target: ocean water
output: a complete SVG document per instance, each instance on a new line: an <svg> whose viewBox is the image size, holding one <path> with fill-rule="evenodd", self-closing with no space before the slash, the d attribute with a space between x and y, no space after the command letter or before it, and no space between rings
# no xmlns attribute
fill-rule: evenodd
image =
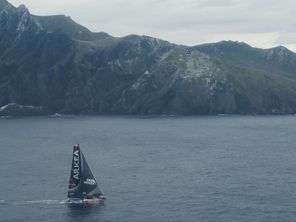
<svg viewBox="0 0 296 222"><path fill-rule="evenodd" d="M256 221L261 222L296 221L296 116L229 116L199 117L70 117L59 117L11 118L0 119L0 221L48 221L63 222L70 221L131 222L197 222L218 222ZM65 203L71 162L72 144L79 142L86 158L107 199L105 206L90 206L70 205Z"/></svg>

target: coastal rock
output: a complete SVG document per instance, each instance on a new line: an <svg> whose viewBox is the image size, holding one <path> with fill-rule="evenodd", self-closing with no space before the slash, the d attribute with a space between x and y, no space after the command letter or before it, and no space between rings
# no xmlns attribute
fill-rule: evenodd
<svg viewBox="0 0 296 222"><path fill-rule="evenodd" d="M1 107L0 108L0 116L30 116L45 115L46 113L43 107L26 106L17 104L15 103L10 103L6 105Z"/></svg>

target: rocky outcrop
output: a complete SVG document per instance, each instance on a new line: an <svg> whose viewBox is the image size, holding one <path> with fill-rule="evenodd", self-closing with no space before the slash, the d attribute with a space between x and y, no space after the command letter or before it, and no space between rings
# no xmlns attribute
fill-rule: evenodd
<svg viewBox="0 0 296 222"><path fill-rule="evenodd" d="M49 113L42 107L26 106L20 105L13 103L11 103L4 106L0 107L0 116L30 116L45 115Z"/></svg>

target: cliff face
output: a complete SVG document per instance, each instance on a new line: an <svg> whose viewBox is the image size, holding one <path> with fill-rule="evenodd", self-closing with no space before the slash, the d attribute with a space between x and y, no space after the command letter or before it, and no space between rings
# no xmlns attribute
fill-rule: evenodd
<svg viewBox="0 0 296 222"><path fill-rule="evenodd" d="M180 46L151 37L132 35L121 38L116 38L104 33L94 33L65 16L32 16L24 5L16 8L4 0L0 0L0 107L10 103L40 107L49 112L58 112L80 114L202 114L235 113L241 114L254 113L266 114L273 113L296 113L296 54L283 47L278 47L266 50L253 48L244 43L230 42L223 42L192 47Z"/></svg>
<svg viewBox="0 0 296 222"><path fill-rule="evenodd" d="M69 65L74 54L75 45L71 38L61 33L52 33L45 30L36 19L32 17L27 9L23 6L16 8L8 4L0 9L0 104L4 105L11 102L27 105L41 105L55 108L63 106L59 101L65 92L64 85L66 70Z"/></svg>

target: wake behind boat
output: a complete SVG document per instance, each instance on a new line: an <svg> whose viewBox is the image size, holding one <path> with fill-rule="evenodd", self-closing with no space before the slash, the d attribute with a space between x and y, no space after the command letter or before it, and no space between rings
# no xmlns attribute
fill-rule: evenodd
<svg viewBox="0 0 296 222"><path fill-rule="evenodd" d="M75 144L73 148L72 166L71 171L68 190L68 202L73 203L96 204L104 204L105 199L104 195L98 186L97 182L92 173L80 148L79 144Z"/></svg>

